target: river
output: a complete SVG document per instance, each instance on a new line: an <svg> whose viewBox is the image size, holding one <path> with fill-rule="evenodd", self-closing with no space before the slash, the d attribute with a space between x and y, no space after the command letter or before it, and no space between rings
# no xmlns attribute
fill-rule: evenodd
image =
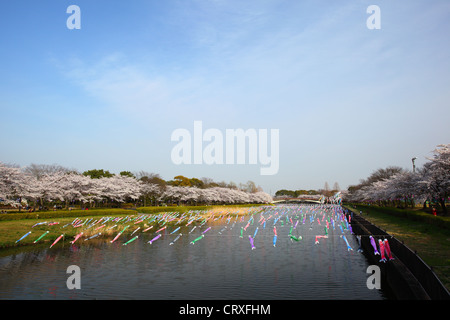
<svg viewBox="0 0 450 320"><path fill-rule="evenodd" d="M334 208L304 205L267 207L250 216L219 215L203 224L197 221L189 225L170 226L161 232L161 237L151 244L147 243L157 235L150 232L139 234L139 238L127 245L122 245L131 238L128 234L111 244L107 239L78 240L73 246L66 240L51 248L42 245L0 258L0 299L107 299L162 299L217 300L221 299L294 300L364 299L372 300L389 299L388 291L381 289L368 289L366 282L369 276L367 269L369 265L364 253L358 252L358 242L348 229L337 226L339 217ZM73 264L80 268L80 289L68 289L66 282L69 276L66 269ZM325 230L326 222L333 220L337 223ZM327 232L329 237L315 239L317 235L324 236ZM275 231L277 235L276 247L273 243ZM343 236L347 239L352 250L349 250ZM253 250L249 236L253 238ZM204 237L194 243L203 233ZM171 234L179 226L179 230Z"/></svg>

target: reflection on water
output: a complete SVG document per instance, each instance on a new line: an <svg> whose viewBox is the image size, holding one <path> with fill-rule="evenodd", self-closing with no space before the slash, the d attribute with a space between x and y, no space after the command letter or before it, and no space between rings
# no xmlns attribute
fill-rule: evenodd
<svg viewBox="0 0 450 320"><path fill-rule="evenodd" d="M250 216L218 220L198 227L190 234L194 223L187 227L183 225L177 233L169 234L176 227L169 227L162 232L162 237L152 244L147 243L157 234L153 233L140 234L140 238L126 246L122 244L131 238L125 235L113 244L105 239L82 241L73 246L66 242L52 248L37 248L33 250L0 258L0 299L272 299L387 299L382 290L370 290L366 287L368 262L363 254L357 252L358 244L351 232L330 225L329 237L320 239L319 243L315 245L315 235L324 235L324 225L318 223L316 217L323 217L324 211L318 210L312 211L306 206L299 206L294 209L285 207L268 208L264 212L263 217L276 214L283 217L277 221L277 246L273 247L274 219L268 219L265 226L259 223L260 213L256 214L241 238L241 229L247 226ZM66 282L69 275L66 271L69 265L78 265L81 270L81 290L67 290ZM255 250L251 249L248 236L255 234L256 226L258 230L254 240ZM348 251L341 234L345 235L354 251ZM209 227L204 237L194 244L190 243ZM296 243L288 237L289 232L302 239ZM291 230L292 224L286 219L286 215L298 225ZM183 233L176 242L169 245L179 234Z"/></svg>

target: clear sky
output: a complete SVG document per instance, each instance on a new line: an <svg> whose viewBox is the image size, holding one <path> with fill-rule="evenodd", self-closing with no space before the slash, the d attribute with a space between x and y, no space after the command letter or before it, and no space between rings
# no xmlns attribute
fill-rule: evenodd
<svg viewBox="0 0 450 320"><path fill-rule="evenodd" d="M412 169L411 157L417 157L416 166L423 164L437 144L450 143L450 0L421 1L417 0L375 1L209 0L120 1L88 0L6 0L0 2L0 161L25 166L32 164L58 164L83 171L96 168L114 172L143 170L160 174L166 181L179 174L189 177L209 177L217 181L244 183L251 180L268 192L284 189L315 189L338 182L342 189L357 183L376 169L392 165ZM260 165L175 165L171 160L171 133L180 127L193 131L194 120L202 121L204 129L280 129L279 171L276 175L260 176ZM367 7L374 4L381 8L381 30L371 30L366 27ZM69 30L66 25L68 5L77 4L81 10L81 29Z"/></svg>

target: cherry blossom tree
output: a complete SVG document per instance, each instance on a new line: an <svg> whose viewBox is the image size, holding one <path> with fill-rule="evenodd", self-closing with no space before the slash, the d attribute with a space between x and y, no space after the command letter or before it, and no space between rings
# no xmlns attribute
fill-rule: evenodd
<svg viewBox="0 0 450 320"><path fill-rule="evenodd" d="M352 202L366 201L381 202L390 202L397 203L402 201L407 205L409 204L414 207L416 202L425 202L426 199L434 199L439 202L445 215L447 213L446 202L450 195L450 144L440 144L433 152L435 156L426 159L430 160L420 169L416 172L412 172L401 169L395 167L391 170L377 171L378 175L373 175L368 179L363 181L360 186L349 188L348 192L344 194L345 200Z"/></svg>
<svg viewBox="0 0 450 320"><path fill-rule="evenodd" d="M447 214L447 208L445 203L450 195L450 144L441 144L436 147L433 158L428 158L429 162L426 163L423 168L421 185L430 197L436 199L439 203L444 213Z"/></svg>
<svg viewBox="0 0 450 320"><path fill-rule="evenodd" d="M10 166L0 162L0 198L4 204L13 206L18 207L20 212L22 204L26 204L26 197L29 192L29 188L28 188L30 176L23 173L18 167Z"/></svg>
<svg viewBox="0 0 450 320"><path fill-rule="evenodd" d="M20 203L29 200L35 203L54 202L64 202L66 207L75 202L88 203L94 206L99 202L114 203L121 203L127 201L136 201L143 196L145 201L145 197L151 196L167 202L190 204L204 203L209 204L269 203L273 199L259 188L248 188L244 190L211 184L210 187L199 187L195 184L190 186L162 185L158 179L144 178L137 179L133 174L120 174L96 175L93 179L87 172L80 174L73 170L69 170L60 166L31 165L23 170L17 167L6 165L0 162L0 198L2 203L21 207Z"/></svg>

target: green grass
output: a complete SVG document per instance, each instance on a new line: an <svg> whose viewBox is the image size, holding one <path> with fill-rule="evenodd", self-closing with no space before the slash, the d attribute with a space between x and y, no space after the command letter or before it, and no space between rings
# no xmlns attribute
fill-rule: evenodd
<svg viewBox="0 0 450 320"><path fill-rule="evenodd" d="M65 240L73 240L74 236L80 232L80 230L72 227L61 228L67 224L72 223L75 218L79 218L83 220L90 218L94 220L101 217L136 216L143 214L155 214L163 212L174 212L183 213L192 210L213 212L218 213L232 210L233 212L246 214L250 208L260 206L258 205L232 205L228 206L196 206L162 207L141 207L136 210L116 209L64 210L30 213L21 213L5 214L0 216L0 249L14 248L32 245L35 240L46 231L50 232L38 243L51 243L63 233ZM33 228L32 226L40 222L59 222L59 224L50 226L46 225L37 226ZM101 231L95 232L95 226L83 235L89 236ZM121 229L119 227L111 230L107 236L115 234ZM33 232L18 243L15 242L29 231ZM109 221L107 225L103 230L115 224ZM129 228L126 232L132 232L134 228Z"/></svg>
<svg viewBox="0 0 450 320"><path fill-rule="evenodd" d="M364 218L404 242L404 244L417 253L428 265L432 267L436 274L446 287L450 290L450 228L447 226L450 221L450 217L437 217L419 210L413 210L361 205L356 205L355 209L352 205L344 206L357 213L361 211Z"/></svg>
<svg viewBox="0 0 450 320"><path fill-rule="evenodd" d="M0 221L0 248L20 247L33 244L36 239L45 232L48 231L50 232L38 242L41 243L48 243L54 241L63 233L65 238L72 240L75 235L80 232L78 229L70 227L63 228L64 225L71 223L74 219L74 217L64 217L66 218L44 219L30 219L18 220ZM43 221L54 222L59 222L59 224L50 226L46 225L40 225L33 228L32 226L40 222L45 222ZM33 232L18 243L15 242L29 231ZM94 218L92 219L99 218L99 216L87 216L82 219ZM129 216L136 216L136 212L129 212ZM117 215L108 215L111 216L126 216L122 214ZM93 227L92 230L96 230Z"/></svg>

